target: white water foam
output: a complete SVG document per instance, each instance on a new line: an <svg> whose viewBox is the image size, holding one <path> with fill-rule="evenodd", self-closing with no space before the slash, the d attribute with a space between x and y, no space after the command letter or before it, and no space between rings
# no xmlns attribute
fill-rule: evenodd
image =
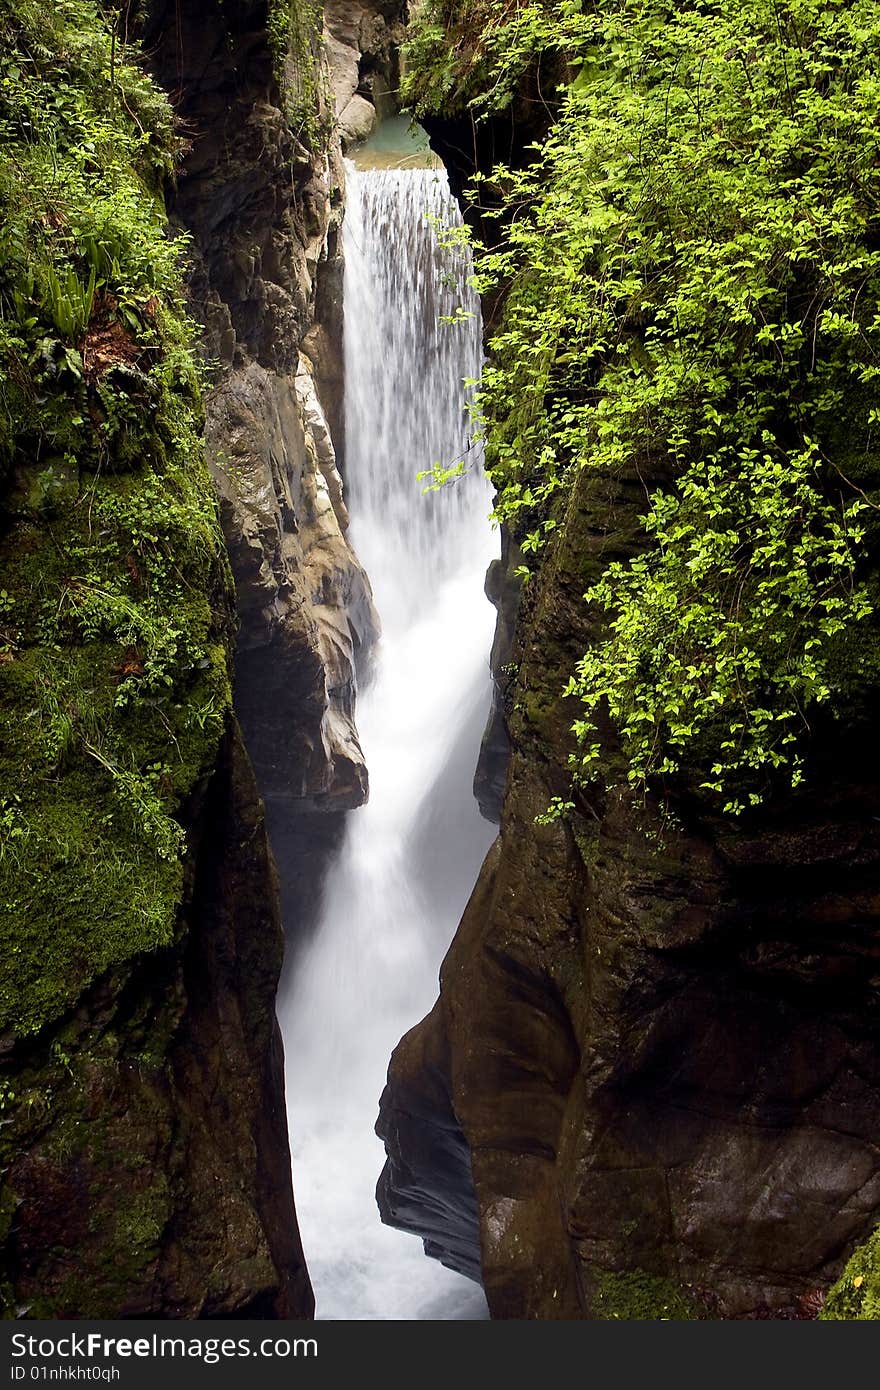
<svg viewBox="0 0 880 1390"><path fill-rule="evenodd" d="M348 165L345 258L346 475L353 545L369 573L383 627L373 678L358 700L358 725L370 774L370 803L349 816L342 848L329 874L319 930L296 964L290 993L281 1010L296 1198L303 1242L321 1319L450 1319L486 1317L485 1301L478 1287L426 1257L418 1238L381 1226L374 1194L385 1153L373 1130L390 1054L401 1036L430 1009L437 995L437 973L495 831L479 814L472 792L472 779L490 696L488 660L495 614L481 592L486 568L498 549L490 524L491 491L469 439L463 380L478 376L481 354L479 307L467 252L440 249L431 219L457 224L459 215L443 170L358 171ZM415 473L461 457L471 464L465 477L427 497ZM459 307L472 316L453 325L440 322Z"/></svg>

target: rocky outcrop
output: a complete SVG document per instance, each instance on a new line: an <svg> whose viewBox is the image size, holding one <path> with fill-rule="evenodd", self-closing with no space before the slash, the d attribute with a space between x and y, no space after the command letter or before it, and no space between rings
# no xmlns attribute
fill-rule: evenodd
<svg viewBox="0 0 880 1390"><path fill-rule="evenodd" d="M327 0L325 7L326 43L330 67L331 86L343 149L369 138L380 119L398 110L399 64L399 48L405 33L405 4L398 0L353 0Z"/></svg>
<svg viewBox="0 0 880 1390"><path fill-rule="evenodd" d="M323 325L315 323L318 270L333 258L342 185L337 150L298 138L286 117L261 6L244 3L218 11L212 30L201 3L194 1L175 10L175 25L150 46L164 84L180 91L180 115L197 133L178 183L174 214L194 237L197 267L191 279L192 304L207 327L206 353L220 361L219 382L208 398L207 442L236 583L240 630L237 663L237 706L262 793L268 799L297 803L300 809L350 808L366 799L367 776L353 721L356 656L366 652L378 631L367 579L345 539L347 520L331 437L301 346L308 333L316 345Z"/></svg>
<svg viewBox="0 0 880 1390"><path fill-rule="evenodd" d="M32 1041L23 1039L4 1055L4 1071L15 1076L15 1106L4 1089L3 1305L8 1317L309 1317L314 1307L293 1210L283 1091L283 1065L273 1006L284 942L262 807L236 724L223 739L211 785L189 808L193 850L176 944L138 959L95 982L71 1015Z"/></svg>
<svg viewBox="0 0 880 1390"><path fill-rule="evenodd" d="M138 841L103 845L114 804L106 785L108 764L88 759L55 809L59 842L58 906L35 919L59 944L49 1000L21 999L28 1027L4 1034L2 1235L4 1308L30 1316L309 1317L313 1306L293 1211L280 1044L273 1008L283 947L279 887L248 751L270 803L287 885L286 920L300 927L314 898L317 871L347 809L366 796L366 772L353 723L355 668L377 632L367 581L346 541L347 516L331 435L341 415L341 265L335 248L342 203L341 161L315 84L312 108L296 110L290 63L267 32L267 6L250 0L157 0L142 17L143 47L191 142L168 203L174 227L189 233L189 308L203 324L210 377L205 435L233 567L239 630L236 701L249 751L229 713L230 592L208 495L191 500L207 483L201 458L190 458L191 547L206 579L193 589L196 561L178 554L171 578L189 584L163 621L212 646L181 683L168 717L155 699L130 735L147 781L119 781L180 810L188 846L182 867L169 852L134 903L116 903L129 878L141 888ZM156 422L145 399L124 419L127 467L146 475L195 445L199 405L184 372L172 381ZM97 669L112 702L118 683L143 674L140 653L97 645ZM91 855L98 843L108 861L91 914L76 883L77 854ZM115 567L138 601L145 590L138 535ZM36 563L34 505L24 492L15 502L16 525L30 541L17 552ZM163 158L170 157L170 124L157 98L124 77L146 106L132 120L162 119ZM80 497L74 472L52 480L51 508ZM101 320L99 346L129 350L126 334ZM88 921L88 940L75 941L65 970L68 918ZM137 19L134 5L116 27L117 63ZM64 515L92 537L92 512L71 504ZM316 65L322 62L318 33L303 41ZM109 42L96 9L94 51ZM127 919L151 927L136 939L124 935ZM77 389L54 371L53 391ZM83 687L91 699L97 684L89 669ZM75 884L64 906L66 873ZM98 62L93 83L107 82Z"/></svg>
<svg viewBox="0 0 880 1390"><path fill-rule="evenodd" d="M479 1283L481 1279L478 1207L471 1174L471 1154L454 1110L450 1085L450 1056L439 1000L430 1016L402 1040L392 1059L387 1085L381 1097L377 1133L384 1141L388 1157L378 1183L376 1196L383 1222L423 1238L426 1254Z"/></svg>
<svg viewBox="0 0 880 1390"><path fill-rule="evenodd" d="M338 143L332 133L310 132L287 117L283 77L267 40L264 7L242 2L207 17L199 0L177 7L169 30L154 9L146 38L166 87L180 92L180 115L196 134L178 182L173 214L195 239L191 300L207 331L206 351L219 365L216 385L208 397L206 437L235 579L239 629L236 663L236 706L268 814L282 881L285 920L293 935L306 930L314 912L327 855L341 834L342 813L366 800L368 778L354 722L356 675L379 631L368 581L346 539L347 517L334 447L342 437L342 263L338 242L345 184ZM311 39L317 72L324 60L317 31Z"/></svg>
<svg viewBox="0 0 880 1390"><path fill-rule="evenodd" d="M367 579L344 538L347 519L334 453L307 361L303 356L297 376L273 374L256 362L230 373L212 396L207 427L227 543L234 570L240 623L236 665L236 704L269 813L273 847L281 870L285 921L294 937L307 930L313 920L327 858L338 842L345 810L361 805L368 795L367 771L355 728L356 667L366 659L379 628Z"/></svg>
<svg viewBox="0 0 880 1390"><path fill-rule="evenodd" d="M211 398L207 433L221 504L221 513L236 581L240 631L237 659L237 704L264 797L308 810L330 803L338 811L360 805L367 796L367 774L354 724L357 655L367 652L378 630L368 582L345 538L347 519L333 449L306 359L301 358L299 375L273 374L256 361L228 374Z"/></svg>
<svg viewBox="0 0 880 1390"><path fill-rule="evenodd" d="M391 1155L381 1187L386 1218L417 1230L462 1269L480 1262L492 1316L518 1318L671 1316L812 1316L851 1247L874 1229L880 1204L880 1080L876 1056L879 838L876 817L880 772L863 726L816 734L813 792L735 828L687 810L675 826L623 793L578 804L566 822L536 824L552 796L566 796L573 710L560 694L566 673L590 637L580 599L585 579L607 547L625 548L637 505L638 478L612 483L582 473L553 554L527 589L513 645L507 719L512 751L501 829L445 963L439 1005L394 1053L380 1126ZM425 1159L440 1132L446 1149L457 1148L456 1122L472 1157L473 1191L463 1162L441 1174Z"/></svg>

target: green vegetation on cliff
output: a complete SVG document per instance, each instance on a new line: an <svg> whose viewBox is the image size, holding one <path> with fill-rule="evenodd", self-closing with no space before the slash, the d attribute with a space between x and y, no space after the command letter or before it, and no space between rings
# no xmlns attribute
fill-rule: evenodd
<svg viewBox="0 0 880 1390"><path fill-rule="evenodd" d="M880 1228L868 1240L854 1252L837 1282L831 1288L824 1306L819 1316L825 1320L880 1320Z"/></svg>
<svg viewBox="0 0 880 1390"><path fill-rule="evenodd" d="M513 82L549 52L571 80L550 93L552 126L526 170L496 169L477 178L473 196L498 212L500 244L479 258L482 287L506 290L504 319L494 337L480 400L499 515L534 562L568 517L574 476L588 469L607 502L583 523L608 542L585 548L584 590L598 632L567 686L580 705L576 780L602 775L667 792L686 789L733 815L809 777L810 732L823 711L849 717L877 685L880 661L875 619L880 399L880 15L871 0L702 0L683 9L653 0L511 4L439 1L411 31L410 96L424 107L479 113L509 100ZM608 767L603 722L610 713L624 767Z"/></svg>
<svg viewBox="0 0 880 1390"><path fill-rule="evenodd" d="M565 66L568 54L576 54L585 34L581 0L470 0L426 0L411 6L411 18L405 49L405 72L402 97L418 113L458 113L466 106L477 116L506 109L516 97L522 79L536 58L559 54ZM553 101L555 94L552 86L543 95Z"/></svg>
<svg viewBox="0 0 880 1390"><path fill-rule="evenodd" d="M706 1314L698 1303L684 1294L671 1280L638 1270L626 1273L600 1272L592 1278L591 1313L595 1320L698 1320Z"/></svg>
<svg viewBox="0 0 880 1390"><path fill-rule="evenodd" d="M313 150L326 147L333 124L332 104L322 46L323 8L322 0L269 0L267 28L275 72L286 116L295 135Z"/></svg>
<svg viewBox="0 0 880 1390"><path fill-rule="evenodd" d="M202 414L192 332L182 307L181 242L169 238L161 191L177 155L169 103L117 41L102 10L91 0L0 0L0 916L3 926L0 1029L29 1033L66 1010L97 975L173 938L183 887L185 836L180 812L211 768L230 702L227 662L229 580L213 495L200 440Z"/></svg>

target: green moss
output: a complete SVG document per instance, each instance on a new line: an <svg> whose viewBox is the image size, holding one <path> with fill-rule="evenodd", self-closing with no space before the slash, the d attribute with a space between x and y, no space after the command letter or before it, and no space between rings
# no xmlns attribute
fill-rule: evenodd
<svg viewBox="0 0 880 1390"><path fill-rule="evenodd" d="M17 1104L6 1116L5 1144L11 1159L8 1184L0 1189L0 1208L15 1209L23 1193L29 1194L27 1170L18 1169L16 1159L24 1153L37 1158L45 1173L46 1197L60 1228L58 1241L45 1251L46 1297L28 1294L30 1316L103 1316L108 1307L124 1307L133 1290L149 1286L149 1275L174 1206L174 1180L162 1155L173 1138L168 1102L169 1078L161 1030L172 1030L182 1002L163 988L162 1025L157 1029L152 1009L147 1023L157 1058L151 1066L131 1055L141 1027L137 1015L126 1018L123 1029L96 1029L81 1011L60 1029L49 1046L45 1034L17 1081ZM41 1103L32 1103L38 1087Z"/></svg>
<svg viewBox="0 0 880 1390"><path fill-rule="evenodd" d="M105 13L89 0L63 0L49 8L21 0L0 0L0 507L0 951L0 1031L31 1033L65 1012L94 978L174 939L183 889L186 806L211 770L230 707L228 663L232 587L201 440L203 418L193 332L183 309L180 261L184 243L170 240L159 188L176 155L172 116L166 100L137 67L137 53L112 44Z"/></svg>
<svg viewBox="0 0 880 1390"><path fill-rule="evenodd" d="M170 1212L168 1182L160 1177L147 1188L137 1193L128 1204L119 1211L113 1237L107 1249L107 1266L117 1274L121 1261L130 1265L133 1261L138 1270L157 1257L160 1239Z"/></svg>
<svg viewBox="0 0 880 1390"><path fill-rule="evenodd" d="M571 825L574 841L580 858L585 868L591 872L595 872L600 848L600 839L595 821L588 824L579 818L574 818Z"/></svg>
<svg viewBox="0 0 880 1390"><path fill-rule="evenodd" d="M870 1238L854 1252L840 1277L830 1290L819 1318L827 1320L880 1320L880 1227Z"/></svg>
<svg viewBox="0 0 880 1390"><path fill-rule="evenodd" d="M591 1303L591 1314L595 1320L694 1320L705 1316L705 1312L697 1302L682 1292L672 1280L640 1271L617 1273L605 1271L593 1276L593 1293Z"/></svg>
<svg viewBox="0 0 880 1390"><path fill-rule="evenodd" d="M527 692L522 695L522 706L526 717L537 729L541 729L552 712L556 703L551 692L540 691L536 692Z"/></svg>
<svg viewBox="0 0 880 1390"><path fill-rule="evenodd" d="M13 1195L8 1187L0 1185L0 1243L4 1243L6 1239L15 1214L16 1205ZM2 1291L2 1285L0 1285L0 1291Z"/></svg>

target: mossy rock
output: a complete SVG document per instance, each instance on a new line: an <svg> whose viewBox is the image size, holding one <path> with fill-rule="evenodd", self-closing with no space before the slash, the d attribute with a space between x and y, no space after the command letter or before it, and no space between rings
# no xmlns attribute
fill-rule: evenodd
<svg viewBox="0 0 880 1390"><path fill-rule="evenodd" d="M185 889L189 819L213 767L231 707L232 584L201 436L204 421L194 331L183 310L180 243L171 240L159 188L174 162L176 144L170 104L136 64L115 52L105 13L91 0L64 0L50 8L25 0L0 0L0 373L0 914L4 968L0 984L0 1033L27 1035L64 1016L94 980L115 969L120 988L133 960L174 940Z"/></svg>
<svg viewBox="0 0 880 1390"><path fill-rule="evenodd" d="M880 1227L870 1238L854 1252L837 1282L832 1286L819 1317L825 1320L880 1320Z"/></svg>
<svg viewBox="0 0 880 1390"><path fill-rule="evenodd" d="M695 1299L683 1291L673 1280L639 1270L621 1273L602 1271L592 1275L593 1292L591 1303L591 1315L596 1320L696 1320L706 1317L706 1311Z"/></svg>

